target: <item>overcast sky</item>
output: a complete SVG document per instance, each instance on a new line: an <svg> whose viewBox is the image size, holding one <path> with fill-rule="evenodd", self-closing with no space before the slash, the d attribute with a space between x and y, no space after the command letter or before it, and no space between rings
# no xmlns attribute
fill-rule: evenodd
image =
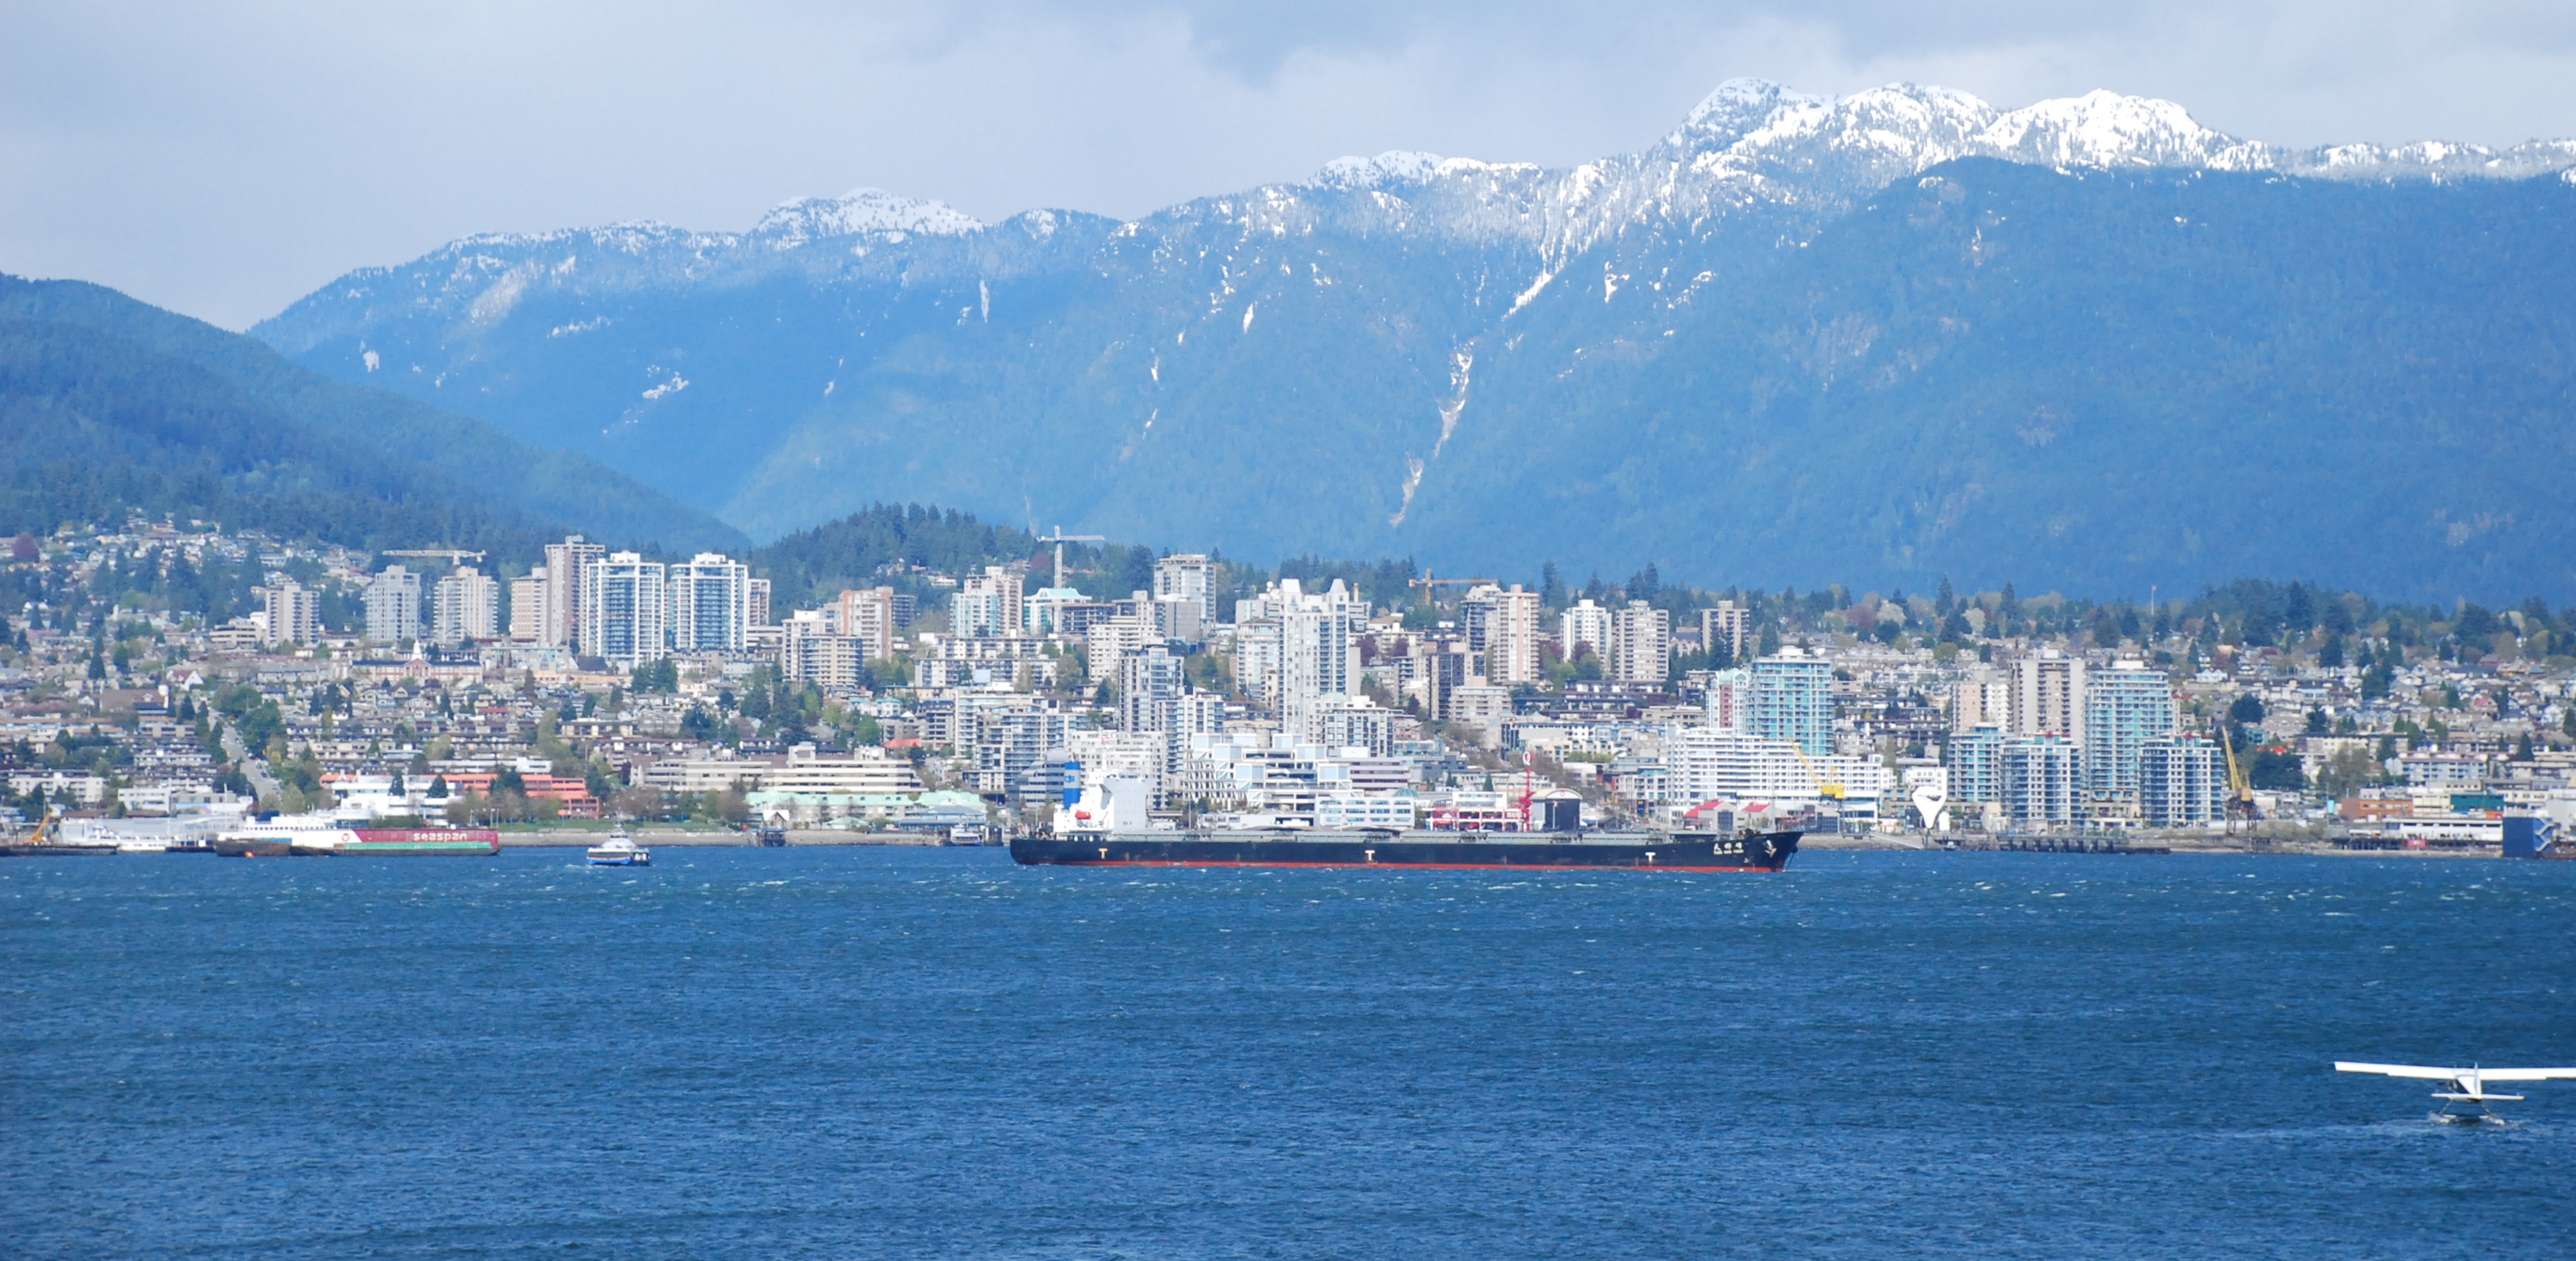
<svg viewBox="0 0 2576 1261"><path fill-rule="evenodd" d="M402 261L472 231L548 229L646 217L698 229L742 229L783 199L871 185L945 201L987 221L1040 205L1132 216L1181 199L1306 175L1334 156L1402 149L1560 165L1648 146L1721 79L1748 74L1834 94L1904 79L1965 89L2003 108L2102 88L2181 101L2207 126L2279 144L2447 139L2498 145L2576 134L2576 0L2444 4L2434 0L2191 0L2090 5L2064 0L1725 0L1623 4L1512 0L968 0L947 4L735 0L731 3L157 3L0 1L0 272L93 280L231 328L246 327L344 271Z"/></svg>

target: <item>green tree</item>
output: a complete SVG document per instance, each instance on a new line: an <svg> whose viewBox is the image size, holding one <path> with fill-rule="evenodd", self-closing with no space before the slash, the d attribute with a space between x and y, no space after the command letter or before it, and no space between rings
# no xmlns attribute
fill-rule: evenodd
<svg viewBox="0 0 2576 1261"><path fill-rule="evenodd" d="M2383 771L2363 749L2355 744L2338 749L2320 768L2315 787L2320 795L2333 799L2340 800L2356 795L2361 788L2375 781Z"/></svg>
<svg viewBox="0 0 2576 1261"><path fill-rule="evenodd" d="M2281 748L2265 747L2256 750L2247 776L2252 787L2280 791L2299 791L2307 786L2301 758Z"/></svg>

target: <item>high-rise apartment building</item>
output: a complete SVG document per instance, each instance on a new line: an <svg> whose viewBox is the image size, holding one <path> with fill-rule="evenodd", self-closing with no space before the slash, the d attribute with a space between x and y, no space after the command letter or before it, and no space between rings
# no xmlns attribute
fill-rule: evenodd
<svg viewBox="0 0 2576 1261"><path fill-rule="evenodd" d="M2136 800L2140 787L2140 756L2148 742L2172 735L2178 726L2178 707L2170 679L2163 673L2135 660L2121 660L2105 670L2091 671L2085 682L2084 750L2086 789L2089 796L2120 801Z"/></svg>
<svg viewBox="0 0 2576 1261"><path fill-rule="evenodd" d="M1505 686L1537 682L1540 676L1538 651L1540 594L1513 583L1507 590L1492 583L1474 587L1461 603L1461 619L1470 650L1483 654L1485 675L1494 684Z"/></svg>
<svg viewBox="0 0 2576 1261"><path fill-rule="evenodd" d="M1723 600L1713 607L1699 610L1699 621L1703 650L1713 653L1721 643L1726 647L1728 663L1742 662L1749 610L1730 600Z"/></svg>
<svg viewBox="0 0 2576 1261"><path fill-rule="evenodd" d="M863 656L871 661L897 656L901 623L898 618L893 588L880 586L875 588L843 590L837 601L837 632L860 642Z"/></svg>
<svg viewBox="0 0 2576 1261"><path fill-rule="evenodd" d="M748 578L745 587L747 618L748 626L765 627L772 625L772 580L765 578Z"/></svg>
<svg viewBox="0 0 2576 1261"><path fill-rule="evenodd" d="M1203 638L1204 602L1181 597L1156 597L1139 591L1129 603L1137 605L1137 616L1150 617L1160 638L1195 643Z"/></svg>
<svg viewBox="0 0 2576 1261"><path fill-rule="evenodd" d="M866 679L862 641L841 633L823 610L804 610L793 613L780 624L781 672L787 679L828 688L852 687Z"/></svg>
<svg viewBox="0 0 2576 1261"><path fill-rule="evenodd" d="M1279 692L1281 643L1279 622L1273 617L1236 621L1234 634L1233 681L1238 690L1267 704L1276 706ZM1251 602L1240 601L1238 610Z"/></svg>
<svg viewBox="0 0 2576 1261"><path fill-rule="evenodd" d="M549 581L545 567L539 565L524 577L513 579L510 584L509 632L512 641L525 644L543 643L547 621Z"/></svg>
<svg viewBox="0 0 2576 1261"><path fill-rule="evenodd" d="M1497 622L1499 586L1489 583L1474 586L1461 598L1457 625L1471 650L1481 654L1488 650L1490 628Z"/></svg>
<svg viewBox="0 0 2576 1261"><path fill-rule="evenodd" d="M1743 668L1714 671L1709 678L1704 699L1710 729L1725 734L1744 734L1748 731L1751 684L1751 673Z"/></svg>
<svg viewBox="0 0 2576 1261"><path fill-rule="evenodd" d="M640 663L659 660L668 654L666 568L662 563L646 561L635 552L619 552L581 566L582 586L577 623L581 655L603 658L615 667L630 669Z"/></svg>
<svg viewBox="0 0 2576 1261"><path fill-rule="evenodd" d="M1357 691L1359 671L1358 640L1366 625L1369 606L1337 578L1325 593L1305 593L1294 579L1281 580L1280 642L1281 708L1284 729L1303 739L1315 739L1315 705L1323 700L1346 698Z"/></svg>
<svg viewBox="0 0 2576 1261"><path fill-rule="evenodd" d="M1215 566L1208 556L1199 554L1179 554L1162 558L1155 566L1152 595L1158 600L1179 600L1196 603L1196 622L1203 623L1212 620L1215 610L1212 601L1212 589Z"/></svg>
<svg viewBox="0 0 2576 1261"><path fill-rule="evenodd" d="M1601 660L1606 673L1612 661L1612 646L1615 630L1612 612L1587 598L1564 610L1559 619L1559 644L1564 660L1576 661L1585 648Z"/></svg>
<svg viewBox="0 0 2576 1261"><path fill-rule="evenodd" d="M1952 730L1962 732L1989 725L2002 729L2013 729L2013 684L2005 678L1985 673L1973 673L1954 686L1954 701L1950 716Z"/></svg>
<svg viewBox="0 0 2576 1261"><path fill-rule="evenodd" d="M1119 662L1119 704L1121 729L1133 732L1169 732L1182 717L1176 711L1185 690L1182 658L1173 656L1163 643L1153 643L1126 654Z"/></svg>
<svg viewBox="0 0 2576 1261"><path fill-rule="evenodd" d="M604 545L585 542L582 535L571 535L563 543L546 545L544 622L538 643L556 647L575 647L586 642L580 630L580 619L585 609L586 569L606 556Z"/></svg>
<svg viewBox="0 0 2576 1261"><path fill-rule="evenodd" d="M2080 749L2086 742L2086 666L2083 660L2049 648L2012 663L2012 733L2027 736L2064 736Z"/></svg>
<svg viewBox="0 0 2576 1261"><path fill-rule="evenodd" d="M2167 735L2149 739L2139 749L2138 768L2140 816L2145 825L2157 827L2184 827L2211 823L2222 819L2225 782L2221 749L2205 738Z"/></svg>
<svg viewBox="0 0 2576 1261"><path fill-rule="evenodd" d="M369 581L363 592L367 624L367 638L381 645L421 638L421 590L420 575L393 564Z"/></svg>
<svg viewBox="0 0 2576 1261"><path fill-rule="evenodd" d="M1776 655L1757 659L1747 667L1752 684L1747 716L1749 732L1756 737L1793 743L1812 757L1831 756L1833 712L1832 669L1828 662L1793 646L1784 648Z"/></svg>
<svg viewBox="0 0 2576 1261"><path fill-rule="evenodd" d="M2076 744L2061 735L2018 736L2003 742L1999 760L2000 798L2006 818L2019 827L2071 826L2079 819L2081 751Z"/></svg>
<svg viewBox="0 0 2576 1261"><path fill-rule="evenodd" d="M471 641L489 640L498 637L499 607L498 582L469 566L460 566L438 580L431 591L430 640L443 647L455 647Z"/></svg>
<svg viewBox="0 0 2576 1261"><path fill-rule="evenodd" d="M1014 637L1021 634L1024 613L1023 584L1019 573L1003 566L989 566L983 574L966 577L952 600L951 634L972 637Z"/></svg>
<svg viewBox="0 0 2576 1261"><path fill-rule="evenodd" d="M1999 802L2002 798L2002 750L2007 738L2001 724L1984 724L1954 734L1945 747L1945 764L1949 771L1950 795L1953 801L1965 803Z"/></svg>
<svg viewBox="0 0 2576 1261"><path fill-rule="evenodd" d="M319 593L288 579L275 588L266 588L261 591L266 622L266 643L270 645L285 644L311 645L320 642L321 630L318 617Z"/></svg>
<svg viewBox="0 0 2576 1261"><path fill-rule="evenodd" d="M1621 681L1661 683L1667 679L1670 669L1670 624L1668 611L1654 607L1643 600L1633 600L1616 612L1611 659L1613 677Z"/></svg>
<svg viewBox="0 0 2576 1261"><path fill-rule="evenodd" d="M1140 651L1149 644L1162 642L1148 611L1146 617L1130 614L1101 618L1089 624L1085 631L1085 657L1092 682L1113 681L1118 678L1122 662L1128 654Z"/></svg>
<svg viewBox="0 0 2576 1261"><path fill-rule="evenodd" d="M717 553L698 553L691 561L670 565L665 579L670 646L676 651L687 653L743 651L747 645L750 624L748 567Z"/></svg>
<svg viewBox="0 0 2576 1261"><path fill-rule="evenodd" d="M1422 683L1425 714L1446 720L1454 716L1450 703L1457 690L1475 683L1482 676L1476 664L1477 656L1463 636L1429 635L1416 642L1418 655L1413 664L1413 673Z"/></svg>

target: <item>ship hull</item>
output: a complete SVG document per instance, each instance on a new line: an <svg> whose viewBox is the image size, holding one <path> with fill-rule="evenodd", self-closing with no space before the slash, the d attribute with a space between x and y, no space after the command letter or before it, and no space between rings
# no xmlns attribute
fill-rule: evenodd
<svg viewBox="0 0 2576 1261"><path fill-rule="evenodd" d="M296 856L364 856L387 857L418 856L491 856L502 852L497 841L438 841L434 842L364 842L319 846L294 845L290 849Z"/></svg>
<svg viewBox="0 0 2576 1261"><path fill-rule="evenodd" d="M1778 872L1797 848L1799 833L1785 832L1726 838L1710 834L1552 836L1548 834L1354 833L1141 833L1014 838L1009 844L1013 860L1021 865L1579 870L1642 870L1688 872Z"/></svg>
<svg viewBox="0 0 2576 1261"><path fill-rule="evenodd" d="M267 856L386 857L417 856L491 856L502 852L497 832L489 829L321 829L218 837L210 851L222 856L257 857Z"/></svg>

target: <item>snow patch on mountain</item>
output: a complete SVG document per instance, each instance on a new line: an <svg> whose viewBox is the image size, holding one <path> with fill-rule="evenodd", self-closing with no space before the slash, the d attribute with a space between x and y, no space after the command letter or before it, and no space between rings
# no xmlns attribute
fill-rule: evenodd
<svg viewBox="0 0 2576 1261"><path fill-rule="evenodd" d="M2052 167L2097 167L2183 166L2228 170L2256 169L2272 165L2266 146L2241 141L2201 125L2178 103L2096 90L2081 97L2045 101L2000 115L1977 138L1977 148L1991 156Z"/></svg>
<svg viewBox="0 0 2576 1261"><path fill-rule="evenodd" d="M1444 161L1439 155L1415 151L1388 151L1373 157L1341 157L1327 163L1309 182L1315 186L1353 191L1376 188L1389 183L1418 183L1431 178L1438 172Z"/></svg>
<svg viewBox="0 0 2576 1261"><path fill-rule="evenodd" d="M858 188L836 198L812 197L791 200L767 212L749 234L783 250L796 248L814 240L862 234L961 235L982 230L983 223L938 201L903 196L875 188Z"/></svg>
<svg viewBox="0 0 2576 1261"><path fill-rule="evenodd" d="M1682 129L1670 139L1675 144L1692 134L1730 144L1784 109L1824 105L1831 99L1795 92L1778 83L1764 79L1741 77L1723 82L1687 114Z"/></svg>

